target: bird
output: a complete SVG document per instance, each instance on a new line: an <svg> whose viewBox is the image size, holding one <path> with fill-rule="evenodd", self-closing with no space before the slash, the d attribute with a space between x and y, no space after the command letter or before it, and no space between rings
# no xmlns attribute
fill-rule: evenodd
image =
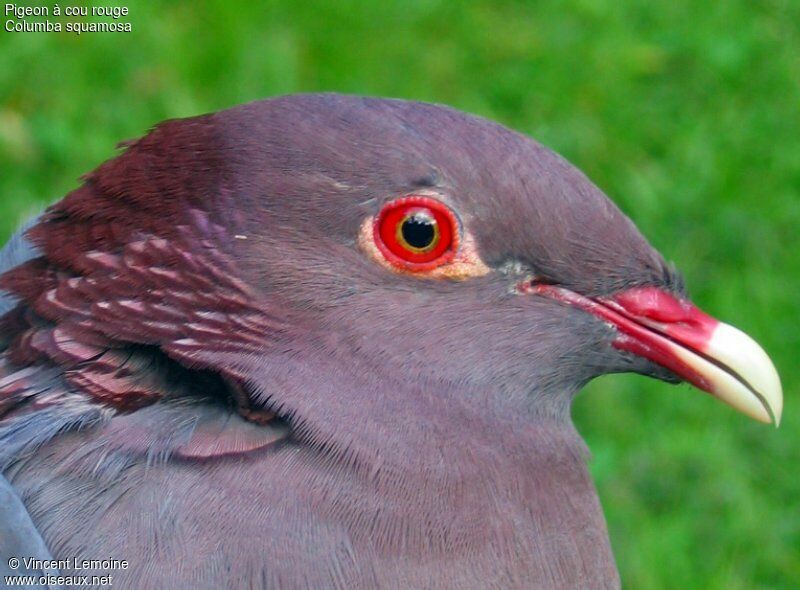
<svg viewBox="0 0 800 590"><path fill-rule="evenodd" d="M82 184L21 228L0 254L0 496L0 555L4 574L109 575L124 588L503 588L619 588L620 580L598 496L587 467L589 451L570 418L571 402L586 383L603 374L632 372L671 383L687 382L760 422L779 424L783 404L780 379L769 357L752 338L695 307L678 270L650 245L628 217L576 167L535 140L492 121L430 103L326 93L274 97L195 117L162 122L82 178ZM11 556L24 559L15 570L7 565Z"/></svg>

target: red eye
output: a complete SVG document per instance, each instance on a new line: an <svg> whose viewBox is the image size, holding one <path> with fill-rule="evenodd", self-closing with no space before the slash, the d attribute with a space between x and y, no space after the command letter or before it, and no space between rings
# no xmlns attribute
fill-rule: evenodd
<svg viewBox="0 0 800 590"><path fill-rule="evenodd" d="M455 254L459 243L458 223L454 214L447 206L432 198L420 196L412 196L398 199L385 205L376 218L373 227L373 236L376 244L387 260L400 267L417 271L431 270L451 260Z"/></svg>

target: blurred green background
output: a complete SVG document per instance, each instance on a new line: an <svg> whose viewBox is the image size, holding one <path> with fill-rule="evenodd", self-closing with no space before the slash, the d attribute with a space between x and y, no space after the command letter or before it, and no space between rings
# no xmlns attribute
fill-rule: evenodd
<svg viewBox="0 0 800 590"><path fill-rule="evenodd" d="M761 426L687 386L672 386L632 376L610 376L592 383L576 402L575 417L594 454L593 466L625 587L640 589L679 588L717 589L800 588L800 369L796 358L800 348L800 264L798 230L800 223L800 3L789 0L700 3L693 0L574 0L565 2L453 1L310 2L150 1L129 4L132 33L0 33L0 236L4 241L20 219L77 186L77 177L113 155L117 141L138 136L161 119L193 115L268 96L301 91L329 90L435 101L489 117L537 138L578 165L628 213L652 242L684 271L694 299L701 307L747 331L766 347L782 374L787 402L781 429Z"/></svg>

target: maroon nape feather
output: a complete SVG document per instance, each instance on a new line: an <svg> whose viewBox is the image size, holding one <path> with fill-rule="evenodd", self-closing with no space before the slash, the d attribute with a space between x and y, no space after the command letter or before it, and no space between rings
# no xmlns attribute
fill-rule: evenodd
<svg viewBox="0 0 800 590"><path fill-rule="evenodd" d="M35 258L0 275L0 289L9 293L23 301L35 301L45 292L56 287L59 283L59 272L44 258Z"/></svg>
<svg viewBox="0 0 800 590"><path fill-rule="evenodd" d="M58 218L54 209L30 233L50 255L28 262L3 276L0 285L27 304L27 318L16 316L16 334L7 351L8 358L21 365L39 363L61 367L68 384L100 404L126 413L165 397L170 388L151 365L154 355L114 350L139 345L158 347L172 358L194 368L208 366L197 354L262 351L267 340L282 329L283 321L268 315L268 306L238 278L234 262L215 244L225 241L226 231L199 211L184 211L184 225L170 227L166 237L137 232L138 238L115 222L106 221L107 232L79 232L91 227L92 219L73 219L66 206ZM234 388L237 409L250 420L265 422L273 417L244 398L246 391ZM68 247L62 243L68 240L71 228L78 228L77 236ZM119 245L115 241L128 235L130 241ZM227 368L224 374L234 379L235 374Z"/></svg>

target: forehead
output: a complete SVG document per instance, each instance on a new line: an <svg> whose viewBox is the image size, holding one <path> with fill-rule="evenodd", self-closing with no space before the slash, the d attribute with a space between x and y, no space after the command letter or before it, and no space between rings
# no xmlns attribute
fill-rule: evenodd
<svg viewBox="0 0 800 590"><path fill-rule="evenodd" d="M418 152L434 170L435 185L456 208L475 238L484 260L495 268L507 262L520 262L546 278L586 292L602 293L641 284L651 284L680 289L680 280L665 264L660 254L654 250L630 220L581 172L562 157L527 137L494 123L454 111L430 106L418 107L405 104L397 115L406 125L426 137L426 150Z"/></svg>
<svg viewBox="0 0 800 590"><path fill-rule="evenodd" d="M255 168L256 181L266 198L281 201L274 209L312 226L321 218L332 227L357 233L360 220L378 210L386 200L417 191L433 192L451 205L474 237L481 255L490 267L517 260L548 278L586 292L603 292L636 284L663 283L665 264L625 215L577 169L561 157L531 139L492 122L437 105L324 95L283 99L250 105L228 115L226 123L239 147L243 143L252 147L251 156L240 160ZM252 168L243 175L253 178Z"/></svg>

